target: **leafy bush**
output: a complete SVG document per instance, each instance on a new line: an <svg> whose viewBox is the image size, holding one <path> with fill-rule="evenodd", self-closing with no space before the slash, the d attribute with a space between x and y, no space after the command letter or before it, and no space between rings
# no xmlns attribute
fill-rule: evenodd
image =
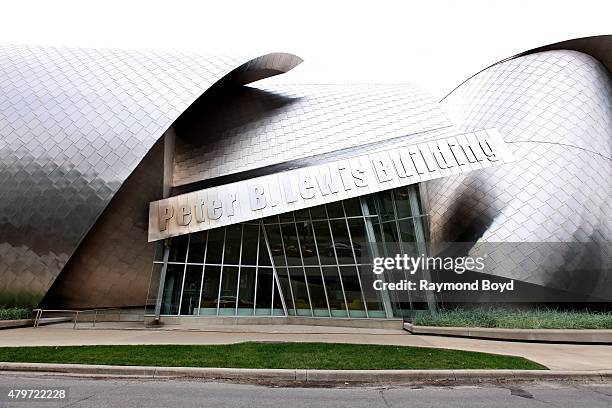
<svg viewBox="0 0 612 408"><path fill-rule="evenodd" d="M0 308L0 320L11 320L26 319L31 318L32 313L32 309L24 308L12 307L10 308Z"/></svg>
<svg viewBox="0 0 612 408"><path fill-rule="evenodd" d="M505 328L528 329L612 329L612 312L597 312L585 310L564 311L555 309L541 309L523 310L491 307L468 310L459 309L443 310L436 314L426 315L420 315L415 318L414 324L425 326L462 327Z"/></svg>

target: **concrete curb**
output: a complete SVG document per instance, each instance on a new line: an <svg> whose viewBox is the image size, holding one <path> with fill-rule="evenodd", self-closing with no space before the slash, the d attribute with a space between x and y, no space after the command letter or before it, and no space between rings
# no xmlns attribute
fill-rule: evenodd
<svg viewBox="0 0 612 408"><path fill-rule="evenodd" d="M0 329L28 326L32 326L34 322L34 319L15 319L13 320L0 320Z"/></svg>
<svg viewBox="0 0 612 408"><path fill-rule="evenodd" d="M584 329L515 329L493 328L455 327L421 326L414 325L410 323L404 323L404 329L409 332L416 335L435 335L485 339L541 342L562 343L593 344L612 344L612 330Z"/></svg>
<svg viewBox="0 0 612 408"><path fill-rule="evenodd" d="M7 329L28 326L33 326L34 322L34 319L20 319L16 320L0 320L0 329ZM50 318L44 318L40 319L39 324L43 325L64 322L72 321L72 318L68 317L52 317Z"/></svg>
<svg viewBox="0 0 612 408"><path fill-rule="evenodd" d="M290 382L331 383L380 383L435 382L464 382L557 380L562 381L612 381L612 370L585 371L513 370L321 370L299 369L258 369L179 367L129 366L29 363L14 363L2 362L0 366L0 374L13 372L58 375L114 377L147 378L193 378L215 380L224 380Z"/></svg>

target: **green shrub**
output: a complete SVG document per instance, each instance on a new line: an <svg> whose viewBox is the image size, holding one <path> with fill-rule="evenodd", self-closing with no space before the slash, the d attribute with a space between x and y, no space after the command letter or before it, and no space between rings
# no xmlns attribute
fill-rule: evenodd
<svg viewBox="0 0 612 408"><path fill-rule="evenodd" d="M32 310L27 308L10 307L12 308L0 308L0 320L11 320L26 319L31 318L32 314Z"/></svg>
<svg viewBox="0 0 612 408"><path fill-rule="evenodd" d="M612 312L597 312L585 310L577 310L565 311L554 309L538 309L524 310L494 307L468 310L460 309L442 310L436 314L417 316L413 322L417 325L428 326L459 327L508 328L525 329L612 329Z"/></svg>

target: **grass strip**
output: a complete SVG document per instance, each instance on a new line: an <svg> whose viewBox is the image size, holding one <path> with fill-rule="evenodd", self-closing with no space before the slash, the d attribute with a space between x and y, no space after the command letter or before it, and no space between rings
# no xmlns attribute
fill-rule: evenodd
<svg viewBox="0 0 612 408"><path fill-rule="evenodd" d="M41 347L0 347L0 361L8 362L60 363L189 367L268 368L304 369L546 369L546 367L521 357L455 350L385 345L342 344L336 343L276 343L244 342L244 343L221 345L120 345Z"/></svg>
<svg viewBox="0 0 612 408"><path fill-rule="evenodd" d="M413 324L425 326L456 327L512 328L517 329L612 329L612 312L572 311L567 311L552 309L537 309L525 310L494 308L481 308L470 310L457 309L443 310L434 315L425 314L416 317Z"/></svg>

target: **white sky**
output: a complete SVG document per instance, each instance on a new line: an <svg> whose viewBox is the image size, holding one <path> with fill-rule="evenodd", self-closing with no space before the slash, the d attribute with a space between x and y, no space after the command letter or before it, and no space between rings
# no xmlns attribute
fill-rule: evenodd
<svg viewBox="0 0 612 408"><path fill-rule="evenodd" d="M284 51L298 55L306 61L291 72L275 78L276 82L301 83L333 83L338 82L415 83L428 90L436 97L441 97L468 76L496 61L530 48L576 37L612 33L612 0L503 1L487 0L425 1L295 1L180 1L82 0L76 1L12 1L3 3L1 8L0 43L71 45L91 47L174 49L204 53L248 54Z"/></svg>

